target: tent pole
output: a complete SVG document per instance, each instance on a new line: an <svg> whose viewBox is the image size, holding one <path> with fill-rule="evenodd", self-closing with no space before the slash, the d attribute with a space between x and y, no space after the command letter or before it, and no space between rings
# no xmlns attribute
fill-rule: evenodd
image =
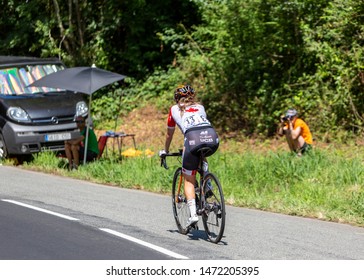
<svg viewBox="0 0 364 280"><path fill-rule="evenodd" d="M85 166L86 162L87 154L88 148L87 150L88 145L88 141L89 135L90 124L91 120L90 121L91 110L91 106L92 94L90 94L89 103L89 108L87 122L86 134L84 152L84 156L83 163Z"/></svg>

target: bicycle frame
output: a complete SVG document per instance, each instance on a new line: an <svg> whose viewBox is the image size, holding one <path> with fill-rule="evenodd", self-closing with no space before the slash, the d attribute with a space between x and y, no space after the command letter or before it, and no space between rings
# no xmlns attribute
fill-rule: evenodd
<svg viewBox="0 0 364 280"><path fill-rule="evenodd" d="M198 190L199 190L197 194L198 196L198 209L197 213L200 217L205 209L205 195L203 187L204 187L204 178L207 173L203 170L202 165L203 162L205 158L203 150L200 154L200 160L198 170L197 168L197 172L200 176L198 181L196 177L196 181L198 184ZM178 195L181 191L183 179L183 174L181 173L178 184L178 191L177 193ZM166 169L168 169L168 167L165 158L161 158L161 166L162 166ZM165 155L167 156L181 156L182 154L182 150L181 150L177 153L171 153ZM178 197L176 195L175 200L178 201ZM196 192L195 195L196 197Z"/></svg>
<svg viewBox="0 0 364 280"><path fill-rule="evenodd" d="M202 163L204 158L202 155L200 158L200 162L198 170L199 176L200 174L199 180L199 184L198 191L199 189L198 196L199 194L198 200L199 198L198 207L199 205L197 213L198 215L202 215L202 214L205 209L205 199L204 186L204 182L205 172L202 167ZM197 177L196 180L197 182Z"/></svg>
<svg viewBox="0 0 364 280"><path fill-rule="evenodd" d="M178 195L181 191L181 188L183 180L183 176L181 172L181 175L179 179L178 186L177 197L176 195L175 200L178 201L179 197L178 199Z"/></svg>
<svg viewBox="0 0 364 280"><path fill-rule="evenodd" d="M196 177L196 183L199 184L197 189L195 185L196 210L197 215L202 217L202 221L204 228L209 240L214 243L218 243L223 236L225 225L225 206L223 193L221 185L217 177L213 174L203 168L203 162L205 159L204 152L208 150L203 150L200 154L200 162L197 171L200 177ZM184 176L182 172L182 168L178 167L175 172L173 177L172 192L172 202L173 212L179 232L182 234L187 234L192 229L198 230L198 223L191 225L185 225L184 221L186 221L190 214L187 205L187 200L184 193L184 185ZM161 165L168 169L166 161L166 157L171 156L182 156L182 150L178 153L168 153L161 156Z"/></svg>

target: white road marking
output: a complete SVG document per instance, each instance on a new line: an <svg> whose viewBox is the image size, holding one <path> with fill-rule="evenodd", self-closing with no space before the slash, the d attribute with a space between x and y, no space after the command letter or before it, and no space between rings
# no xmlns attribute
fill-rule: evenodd
<svg viewBox="0 0 364 280"><path fill-rule="evenodd" d="M121 233L110 229L104 228L98 228L103 231L122 238L133 242L138 244L149 248L162 253L171 257L178 259L188 259L188 257L181 255L161 247L152 244L141 240ZM5 199L2 199L2 201L14 204L28 208L45 213L60 217L69 220L76 221L80 219L78 219L65 215L37 207L23 203L17 201Z"/></svg>
<svg viewBox="0 0 364 280"><path fill-rule="evenodd" d="M58 213L44 209L30 205L16 201L12 200L3 199L1 200L7 202L11 203L28 208L38 211L42 212L56 216L69 220L75 221L80 220L69 216Z"/></svg>
<svg viewBox="0 0 364 280"><path fill-rule="evenodd" d="M138 244L152 249L177 259L188 259L188 257L181 255L171 251L155 245L149 243L133 237L129 236L113 230L105 228L100 228L100 230L107 232L114 235L130 241L134 242Z"/></svg>

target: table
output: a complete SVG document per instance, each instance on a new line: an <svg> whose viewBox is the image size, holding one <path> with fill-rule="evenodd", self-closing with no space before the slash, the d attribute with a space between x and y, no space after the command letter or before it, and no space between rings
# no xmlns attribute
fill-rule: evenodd
<svg viewBox="0 0 364 280"><path fill-rule="evenodd" d="M131 137L133 141L134 148L135 150L137 149L136 147L135 134L129 134L121 132L122 133L109 133L104 135L102 135L107 137L107 139L105 147L105 152L107 156L107 150L108 150L107 146L107 142L110 138L113 139L112 145L113 153L115 153L115 146L117 146L118 151L118 155L121 157L123 142L124 138L127 137Z"/></svg>

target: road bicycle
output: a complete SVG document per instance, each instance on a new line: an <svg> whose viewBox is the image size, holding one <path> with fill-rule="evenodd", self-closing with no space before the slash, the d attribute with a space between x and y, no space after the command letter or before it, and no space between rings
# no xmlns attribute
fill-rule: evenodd
<svg viewBox="0 0 364 280"><path fill-rule="evenodd" d="M222 239L224 232L226 215L223 191L220 183L218 179L214 174L207 171L204 171L203 164L204 155L209 152L208 148L202 148L199 152L200 158L200 162L196 179L195 192L197 212L198 216L201 216L204 228L208 238L212 243L217 243ZM172 204L173 212L178 231L182 234L188 234L193 229L198 230L198 224L187 226L187 221L190 216L190 212L184 192L184 178L182 174L182 167L178 167L174 173L172 187ZM161 164L166 170L168 167L166 157L182 157L182 149L178 152L164 154L161 158Z"/></svg>

